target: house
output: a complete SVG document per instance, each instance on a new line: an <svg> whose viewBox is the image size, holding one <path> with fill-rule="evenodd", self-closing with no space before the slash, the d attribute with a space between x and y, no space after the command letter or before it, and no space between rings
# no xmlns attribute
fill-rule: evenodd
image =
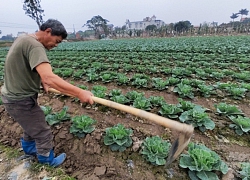
<svg viewBox="0 0 250 180"><path fill-rule="evenodd" d="M242 17L240 20L240 22L243 22L248 20L250 18L246 17Z"/></svg>
<svg viewBox="0 0 250 180"><path fill-rule="evenodd" d="M145 30L145 28L149 25L154 25L158 28L159 28L164 25L165 25L164 21L160 20L157 20L155 15L154 14L151 18L149 17L144 18L143 21L140 21L130 22L128 18L125 23L126 23L125 25L127 30L132 29L141 30Z"/></svg>
<svg viewBox="0 0 250 180"><path fill-rule="evenodd" d="M17 35L17 37L24 35L27 35L29 33L27 32L18 32Z"/></svg>

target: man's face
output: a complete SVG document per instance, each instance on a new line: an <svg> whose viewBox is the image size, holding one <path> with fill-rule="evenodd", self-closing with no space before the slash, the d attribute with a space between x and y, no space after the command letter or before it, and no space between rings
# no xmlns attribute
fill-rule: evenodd
<svg viewBox="0 0 250 180"><path fill-rule="evenodd" d="M51 29L48 31L46 31L46 35L45 35L43 44L44 46L47 50L51 50L52 48L57 47L59 43L61 43L63 39L61 38L63 37L59 36L51 35Z"/></svg>

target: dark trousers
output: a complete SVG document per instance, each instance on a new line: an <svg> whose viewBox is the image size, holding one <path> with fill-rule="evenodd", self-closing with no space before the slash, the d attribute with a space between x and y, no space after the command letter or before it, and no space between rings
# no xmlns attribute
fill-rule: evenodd
<svg viewBox="0 0 250 180"><path fill-rule="evenodd" d="M14 119L14 120L18 122L23 129L23 137L25 141L30 141L35 140L36 143L37 153L41 155L46 155L53 147L54 146L53 141L53 136L50 127L45 120L45 116L44 113L40 107L37 102L37 93L36 95L20 100L12 100L5 98L7 97L2 96L2 101L6 110Z"/></svg>

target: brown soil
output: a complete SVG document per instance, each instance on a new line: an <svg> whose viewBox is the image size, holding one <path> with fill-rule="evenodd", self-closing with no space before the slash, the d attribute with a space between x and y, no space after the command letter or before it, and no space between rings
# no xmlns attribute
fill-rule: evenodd
<svg viewBox="0 0 250 180"><path fill-rule="evenodd" d="M0 47L10 47L13 43L14 42L0 42Z"/></svg>
<svg viewBox="0 0 250 180"><path fill-rule="evenodd" d="M98 180L141 180L188 179L187 170L179 167L179 158L168 167L160 166L155 166L145 161L140 154L140 149L135 145L149 136L158 135L172 142L178 137L178 133L151 122L144 120L123 112L100 105L91 106L77 102L73 98L51 94L40 94L39 99L40 105L48 105L52 107L54 112L59 112L65 106L69 107L68 113L72 116L81 115L86 115L98 121L95 130L84 138L78 138L69 133L69 129L71 125L71 121L66 121L58 125L52 127L55 144L55 153L65 152L67 156L65 163L61 166L68 174L77 179ZM219 116L215 114L215 109L213 105L221 101L215 98L200 98L196 97L192 102L209 109L208 113L217 126L213 131L208 130L203 133L196 129L190 141L204 144L219 154L224 162L229 166L230 170L226 176L219 173L218 174L221 179L239 179L237 172L240 166L240 162L247 162L250 158L250 142L246 135L239 136L227 126L231 123L227 118ZM133 130L133 134L134 146L123 152L112 152L103 142L103 138L106 128L117 124L121 122L124 126ZM0 142L9 146L20 148L19 140L22 135L22 128L14 121L9 116L2 105L0 107L1 111L0 132ZM177 96L171 92L166 92L150 91L144 90L146 97L158 95L163 96L168 104L174 104L178 103ZM249 99L240 102L232 101L232 103L237 104L242 111L250 118ZM126 87L116 87L109 84L108 89L110 90L115 88L122 89L124 93L133 89Z"/></svg>

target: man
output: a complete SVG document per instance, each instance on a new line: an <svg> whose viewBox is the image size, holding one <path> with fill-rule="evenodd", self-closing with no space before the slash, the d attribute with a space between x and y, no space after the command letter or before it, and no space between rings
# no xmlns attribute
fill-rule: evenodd
<svg viewBox="0 0 250 180"><path fill-rule="evenodd" d="M38 94L41 84L47 93L50 87L56 89L61 92L66 94L70 94L78 98L82 102L93 104L92 96L94 95L89 91L84 90L72 85L53 73L52 68L46 54L46 49L49 50L55 47L67 37L67 33L63 25L58 20L50 19L43 24L42 24L39 31L34 34L26 35L17 38L9 50L6 58L4 71L4 84L1 90L3 103L7 112L22 126L24 133L23 138L21 138L21 144L25 154L32 155L37 155L38 161L56 167L62 164L66 158L66 154L63 153L56 157L54 156L53 143L53 136L49 126L48 125L45 120L45 116L37 102Z"/></svg>

